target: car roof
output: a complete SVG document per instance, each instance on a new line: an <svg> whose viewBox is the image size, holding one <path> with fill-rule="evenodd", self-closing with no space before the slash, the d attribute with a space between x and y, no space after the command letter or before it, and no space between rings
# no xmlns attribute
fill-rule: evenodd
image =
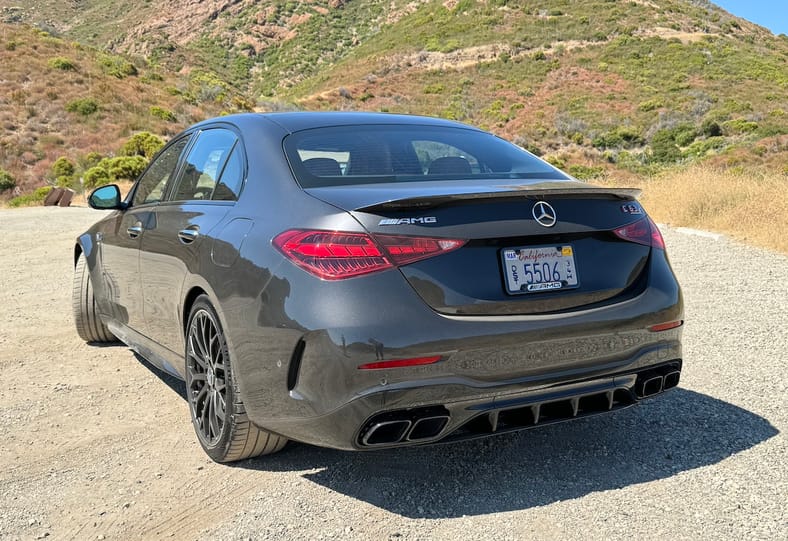
<svg viewBox="0 0 788 541"><path fill-rule="evenodd" d="M443 119L413 115L361 112L277 112L273 113L245 113L225 116L206 120L192 127L198 128L205 124L212 124L226 122L234 124L241 128L245 125L262 122L271 122L288 132L292 132L323 127L362 125L411 125L461 128L479 131L477 128L461 123Z"/></svg>

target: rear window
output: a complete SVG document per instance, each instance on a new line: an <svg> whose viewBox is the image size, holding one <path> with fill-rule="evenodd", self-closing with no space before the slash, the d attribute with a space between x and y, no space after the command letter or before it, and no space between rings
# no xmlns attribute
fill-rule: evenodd
<svg viewBox="0 0 788 541"><path fill-rule="evenodd" d="M320 128L301 131L288 136L284 143L285 151L294 173L300 185L305 188L389 182L422 182L427 181L525 179L554 180L569 180L568 176L523 149L485 132L462 128L402 125L363 125Z"/></svg>

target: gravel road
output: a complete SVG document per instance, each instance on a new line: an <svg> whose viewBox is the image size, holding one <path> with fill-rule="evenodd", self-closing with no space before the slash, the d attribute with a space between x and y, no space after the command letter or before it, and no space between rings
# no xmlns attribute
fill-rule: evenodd
<svg viewBox="0 0 788 541"><path fill-rule="evenodd" d="M325 539L372 540L447 539L788 539L788 271L788 257L726 241L665 229L667 246L686 296L685 368L680 387L660 398L614 414L474 442L371 453L346 453L292 443L279 455L224 466L210 462L199 447L191 428L181 383L152 368L123 346L93 347L81 343L74 330L70 310L73 239L100 215L88 209L35 208L0 212L0 539Z"/></svg>

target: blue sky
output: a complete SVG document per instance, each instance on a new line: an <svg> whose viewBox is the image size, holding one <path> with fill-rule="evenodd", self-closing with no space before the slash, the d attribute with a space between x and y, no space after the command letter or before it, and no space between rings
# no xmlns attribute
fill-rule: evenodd
<svg viewBox="0 0 788 541"><path fill-rule="evenodd" d="M711 0L716 4L732 14L746 19L769 29L776 34L784 34L788 35L788 0Z"/></svg>

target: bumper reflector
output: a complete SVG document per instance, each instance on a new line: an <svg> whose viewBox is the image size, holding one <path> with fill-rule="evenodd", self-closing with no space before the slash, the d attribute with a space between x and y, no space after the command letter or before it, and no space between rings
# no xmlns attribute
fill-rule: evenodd
<svg viewBox="0 0 788 541"><path fill-rule="evenodd" d="M677 320L675 321L667 322L650 326L647 329L652 332L658 332L673 329L678 327L683 324L683 320Z"/></svg>
<svg viewBox="0 0 788 541"><path fill-rule="evenodd" d="M357 368L361 370L371 370L391 368L396 368L432 364L441 360L441 356L432 356L430 357L423 357L407 359L380 361L359 365Z"/></svg>

